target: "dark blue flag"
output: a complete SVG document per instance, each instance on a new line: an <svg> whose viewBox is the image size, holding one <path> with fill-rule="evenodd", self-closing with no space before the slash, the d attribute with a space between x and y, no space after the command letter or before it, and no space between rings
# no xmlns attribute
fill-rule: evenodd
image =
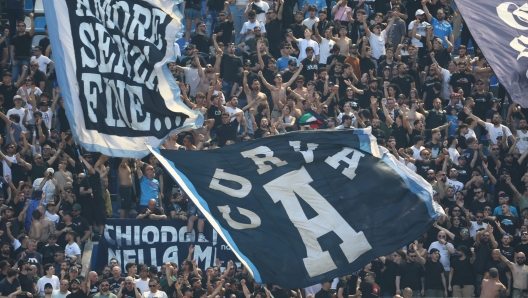
<svg viewBox="0 0 528 298"><path fill-rule="evenodd" d="M472 0L455 0L457 6L472 35L495 73L510 95L513 101L528 109L528 99L526 95L528 91L528 45L528 25L528 5L525 0L513 0L508 2L489 0L476 1Z"/></svg>
<svg viewBox="0 0 528 298"><path fill-rule="evenodd" d="M252 273L256 281L276 284L292 288L305 287L356 271L377 257L391 253L414 240L428 229L442 211L439 205L432 202L431 186L385 151L380 152L370 130L327 130L295 132L242 143L208 151L178 151L151 149L162 164L181 186L240 260Z"/></svg>

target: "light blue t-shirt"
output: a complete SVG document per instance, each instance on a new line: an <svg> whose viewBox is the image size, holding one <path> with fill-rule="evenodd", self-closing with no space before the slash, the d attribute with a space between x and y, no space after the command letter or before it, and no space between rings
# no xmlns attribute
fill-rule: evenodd
<svg viewBox="0 0 528 298"><path fill-rule="evenodd" d="M140 180L140 187L141 191L140 204L142 206L147 206L150 199L154 198L155 200L159 202L158 193L159 195L160 188L160 184L158 180L154 179L149 179L145 176L143 175Z"/></svg>
<svg viewBox="0 0 528 298"><path fill-rule="evenodd" d="M433 26L434 34L434 35L439 37L442 39L444 47L447 48L448 46L447 42L445 41L445 37L448 36L453 33L452 27L447 21L443 21L441 22L435 18L433 17L431 20L431 25Z"/></svg>
<svg viewBox="0 0 528 298"><path fill-rule="evenodd" d="M291 56L286 58L284 57L279 58L276 63L276 68L281 72L287 69L288 69L288 64L290 60L294 60L296 62L297 66L299 66L299 62L297 59L297 58Z"/></svg>
<svg viewBox="0 0 528 298"><path fill-rule="evenodd" d="M502 211L501 206L499 206L494 209L493 216L502 215L503 215ZM510 211L513 215L517 217L519 216L515 207L511 205L510 206Z"/></svg>

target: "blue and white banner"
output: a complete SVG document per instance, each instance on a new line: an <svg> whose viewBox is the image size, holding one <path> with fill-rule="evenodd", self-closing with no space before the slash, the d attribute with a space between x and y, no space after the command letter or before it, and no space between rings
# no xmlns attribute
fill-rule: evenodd
<svg viewBox="0 0 528 298"><path fill-rule="evenodd" d="M175 262L179 267L187 257L190 245L194 245L194 251L192 258L196 260L199 267L204 270L208 267L216 265L216 258L220 259L223 263L222 267L226 267L229 260L237 261L230 249L209 224L205 223L204 235L211 242L205 243L194 242L197 238L194 230L191 236L192 242L184 242L184 236L187 231L187 221L179 220L143 220L107 219L104 234L99 241L95 269L103 269L109 262L111 258L116 258L123 266L129 262L141 263L160 266L165 262Z"/></svg>
<svg viewBox="0 0 528 298"><path fill-rule="evenodd" d="M149 0L46 0L44 4L49 34L59 83L67 114L75 139L89 151L97 151L110 156L129 157L142 157L149 153L145 143L157 147L172 131L201 127L203 120L201 113L189 109L180 99L180 91L168 68L167 63L175 60L174 51L174 40L181 27L181 22L172 12L173 1Z"/></svg>
<svg viewBox="0 0 528 298"><path fill-rule="evenodd" d="M152 149L153 153L205 215L219 235L224 238L240 261L249 268L257 282L273 283L290 288L305 287L354 272L377 257L390 253L414 240L425 232L442 212L440 206L432 202L432 190L430 185L382 149L381 154L369 130L328 130L296 132L237 144L209 151L176 151Z"/></svg>
<svg viewBox="0 0 528 298"><path fill-rule="evenodd" d="M473 37L495 73L510 95L513 101L528 109L528 100L526 96L528 90L528 4L526 0L497 1L487 0L476 1L472 0L454 0Z"/></svg>

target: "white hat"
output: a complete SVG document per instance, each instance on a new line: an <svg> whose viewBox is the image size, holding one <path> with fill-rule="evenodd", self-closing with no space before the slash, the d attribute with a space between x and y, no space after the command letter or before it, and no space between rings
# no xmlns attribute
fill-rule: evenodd
<svg viewBox="0 0 528 298"><path fill-rule="evenodd" d="M52 168L48 168L46 171L53 175L54 173L54 169Z"/></svg>
<svg viewBox="0 0 528 298"><path fill-rule="evenodd" d="M422 15L426 13L422 10L422 9L418 9L415 14L415 16Z"/></svg>

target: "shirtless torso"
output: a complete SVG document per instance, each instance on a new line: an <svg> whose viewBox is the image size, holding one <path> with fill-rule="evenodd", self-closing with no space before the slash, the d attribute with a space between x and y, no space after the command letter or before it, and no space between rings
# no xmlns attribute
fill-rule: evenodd
<svg viewBox="0 0 528 298"><path fill-rule="evenodd" d="M506 287L496 278L497 279L483 279L482 283L481 298L498 298L499 296L499 290L506 291Z"/></svg>
<svg viewBox="0 0 528 298"><path fill-rule="evenodd" d="M407 116L409 124L412 127L414 127L414 121L417 120L422 120L424 123L425 125L425 119L424 115L420 113L415 110L412 109L407 111Z"/></svg>
<svg viewBox="0 0 528 298"><path fill-rule="evenodd" d="M42 228L42 234L40 238L40 242L47 243L48 241L49 234L55 232L55 228L52 220L51 220L43 215L43 218L40 219L40 223Z"/></svg>

